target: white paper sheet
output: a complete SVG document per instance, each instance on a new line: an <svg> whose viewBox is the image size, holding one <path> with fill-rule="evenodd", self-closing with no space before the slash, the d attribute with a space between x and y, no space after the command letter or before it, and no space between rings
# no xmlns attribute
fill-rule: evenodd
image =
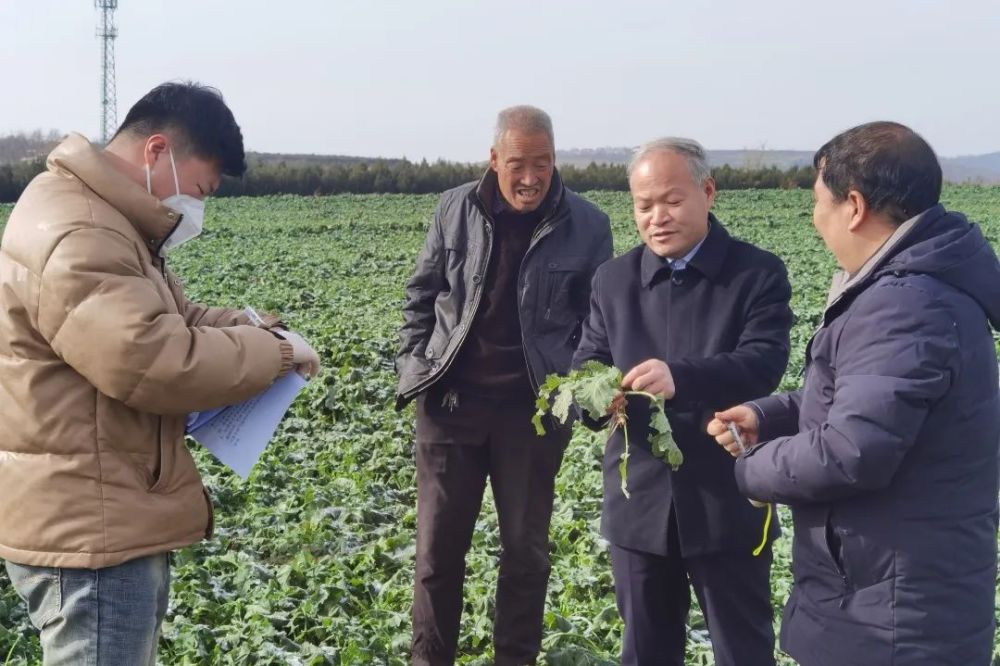
<svg viewBox="0 0 1000 666"><path fill-rule="evenodd" d="M205 447L221 462L230 468L245 480L253 466L260 458L294 399L307 382L298 374L293 372L278 379L264 392L244 402L218 410L213 414L209 412L200 413L191 419L193 425L188 434Z"/></svg>

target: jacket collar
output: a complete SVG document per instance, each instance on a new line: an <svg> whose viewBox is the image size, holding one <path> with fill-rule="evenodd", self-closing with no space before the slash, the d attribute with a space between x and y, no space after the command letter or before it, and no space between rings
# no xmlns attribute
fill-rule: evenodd
<svg viewBox="0 0 1000 666"><path fill-rule="evenodd" d="M824 314L825 318L839 301L862 290L872 281L880 275L888 262L908 245L915 229L926 226L946 214L944 207L938 204L903 222L874 254L868 259L856 273L852 275L840 269L833 276Z"/></svg>
<svg viewBox="0 0 1000 666"><path fill-rule="evenodd" d="M473 190L472 195L474 201L490 221L495 219L498 206L506 206L505 202L496 200L499 193L497 174L493 169L488 167ZM565 189L557 168L554 168L550 188L543 202L546 209L542 219L548 219L560 206L564 197Z"/></svg>
<svg viewBox="0 0 1000 666"><path fill-rule="evenodd" d="M710 280L715 279L721 272L731 237L715 216L709 212L709 229L707 235L698 251L687 265L686 270L693 268ZM641 255L640 270L640 280L643 288L649 288L656 280L659 275L664 272L668 275L672 272L668 263L645 246Z"/></svg>
<svg viewBox="0 0 1000 666"><path fill-rule="evenodd" d="M179 222L179 215L115 168L108 157L80 134L72 133L48 155L47 166L50 171L63 175L69 174L81 181L126 218L140 234L154 253L166 238L172 233Z"/></svg>

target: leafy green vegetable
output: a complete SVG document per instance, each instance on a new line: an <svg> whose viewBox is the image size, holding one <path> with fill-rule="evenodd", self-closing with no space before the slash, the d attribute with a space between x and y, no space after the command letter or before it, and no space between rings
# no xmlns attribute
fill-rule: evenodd
<svg viewBox="0 0 1000 666"><path fill-rule="evenodd" d="M403 292L440 197L423 195L209 198L206 233L170 255L193 300L216 305L247 305L281 314L317 348L325 363L321 376L309 384L249 481L243 482L192 441L191 446L216 506L214 538L175 553L169 609L157 661L167 666L252 664L256 666L409 665L416 511L413 410L394 410L396 379L393 366ZM602 471L590 453L601 446L604 434L578 427L569 445L556 484L557 500L551 521L552 561L541 663L557 666L611 666L620 662L622 625L615 604L610 560L596 528L602 503L592 490L600 486ZM821 318L835 262L810 224L812 204L809 190L721 190L712 209L733 235L778 254L789 268L795 317L790 364L779 391L799 389L806 344ZM491 492L487 492L468 553L461 636L455 666L480 666L493 662L492 640L500 540ZM41 664L40 641L4 570L0 566L0 663ZM945 186L942 202L977 221L993 246L1000 250L1000 187ZM587 192L586 197L610 216L619 251L639 243L628 192ZM790 538L775 542L770 602L778 617L792 587ZM693 602L684 663L712 664L712 647L703 615ZM775 507L773 519L791 533L788 511ZM12 206L0 204L0 228L6 221ZM994 641L994 659L1000 666L1000 637ZM779 652L779 666L796 666Z"/></svg>
<svg viewBox="0 0 1000 666"><path fill-rule="evenodd" d="M628 499L627 469L630 452L627 424L626 407L628 396L642 396L650 401L650 446L652 453L677 470L683 461L683 455L673 438L662 400L658 397L642 391L621 391L622 374L619 370L593 360L587 362L564 377L554 374L548 376L540 388L532 421L539 436L545 433L543 418L549 411L559 422L564 423L568 420L570 407L574 402L587 412L591 419L598 421L608 417L609 435L620 426L624 436L624 448L619 465L622 492ZM626 398L615 404L615 398L623 394Z"/></svg>

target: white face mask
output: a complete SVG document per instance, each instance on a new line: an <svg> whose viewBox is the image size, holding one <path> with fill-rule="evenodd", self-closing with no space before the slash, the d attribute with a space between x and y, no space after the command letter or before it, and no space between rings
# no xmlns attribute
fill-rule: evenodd
<svg viewBox="0 0 1000 666"><path fill-rule="evenodd" d="M202 234L204 219L204 202L192 196L180 193L176 167L172 149L170 149L169 154L175 185L176 194L162 200L162 203L180 215L179 223L163 242L159 250L160 256L165 256L167 251L180 245ZM147 191L151 193L151 167L146 163L145 170L147 185Z"/></svg>

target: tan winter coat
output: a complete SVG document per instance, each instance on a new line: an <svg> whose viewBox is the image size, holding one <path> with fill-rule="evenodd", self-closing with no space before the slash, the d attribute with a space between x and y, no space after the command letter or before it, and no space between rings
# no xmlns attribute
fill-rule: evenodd
<svg viewBox="0 0 1000 666"><path fill-rule="evenodd" d="M180 282L165 267L154 251L178 224L177 215L113 167L108 156L79 135L71 135L48 157L48 170L30 183L12 212L0 243L0 557L19 563L42 566L100 568L189 545L212 534L212 511L199 474L184 441L185 414L242 401L260 392L292 367L291 347L265 330L249 326L241 312L197 305L185 300Z"/></svg>

